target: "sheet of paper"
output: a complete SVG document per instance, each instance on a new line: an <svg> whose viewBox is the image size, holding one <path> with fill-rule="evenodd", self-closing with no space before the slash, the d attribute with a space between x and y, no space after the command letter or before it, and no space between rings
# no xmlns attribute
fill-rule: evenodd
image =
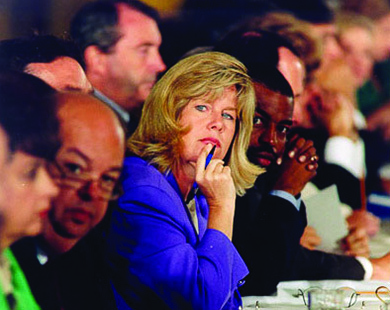
<svg viewBox="0 0 390 310"><path fill-rule="evenodd" d="M334 185L322 190L318 193L303 200L306 206L308 225L314 227L318 235L321 237L322 241L320 245L317 249L333 253L341 253L340 244L340 240L348 234L348 229L344 218L341 211L341 207L336 186Z"/></svg>

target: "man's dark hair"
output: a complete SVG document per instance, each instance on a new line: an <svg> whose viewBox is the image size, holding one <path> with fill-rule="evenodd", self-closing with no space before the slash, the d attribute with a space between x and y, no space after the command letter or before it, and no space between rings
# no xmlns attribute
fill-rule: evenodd
<svg viewBox="0 0 390 310"><path fill-rule="evenodd" d="M242 62L248 67L257 68L255 67L260 67L264 64L277 68L279 61L279 48L284 47L290 50L294 54L298 57L300 56L290 41L275 33L263 30L255 29L251 30L237 29L230 32L218 42L214 45L213 50L223 52L235 57Z"/></svg>
<svg viewBox="0 0 390 310"><path fill-rule="evenodd" d="M292 99L294 98L292 89L290 85L283 75L276 67L269 66L266 64L257 64L256 67L247 66L248 70L248 74L249 74L253 81L262 84L266 88L275 92L279 93ZM245 60L241 61L245 64Z"/></svg>
<svg viewBox="0 0 390 310"><path fill-rule="evenodd" d="M262 84L267 88L286 96L293 98L293 93L289 84L282 74L277 69L279 61L279 48L284 47L288 49L293 53L299 57L297 52L290 41L275 33L261 30L249 30L237 29L230 32L213 47L213 50L223 52L235 57L247 67L248 73L254 81Z"/></svg>
<svg viewBox="0 0 390 310"><path fill-rule="evenodd" d="M33 63L49 63L60 57L69 57L75 59L84 68L84 64L80 52L76 44L69 40L63 39L50 35L33 35L35 36L24 37L0 41L0 69L7 70L14 70L23 72L28 64Z"/></svg>
<svg viewBox="0 0 390 310"><path fill-rule="evenodd" d="M88 46L95 45L104 53L109 53L121 37L121 34L117 26L119 18L117 10L116 4L121 3L125 4L137 11L153 19L157 22L159 21L159 16L157 11L143 2L136 0L102 0L88 3L81 8L72 19L71 23L70 32L71 36L83 53Z"/></svg>
<svg viewBox="0 0 390 310"><path fill-rule="evenodd" d="M14 71L6 71L0 70L0 125L5 131L8 136L9 145L11 152L20 151L39 157L50 160L54 159L55 154L60 146L59 133L59 122L57 118L57 107L54 96L55 90L40 79L34 76L25 73Z"/></svg>

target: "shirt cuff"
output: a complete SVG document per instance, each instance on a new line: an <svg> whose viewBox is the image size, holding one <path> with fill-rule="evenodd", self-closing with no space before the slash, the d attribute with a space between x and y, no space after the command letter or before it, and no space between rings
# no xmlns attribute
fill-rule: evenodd
<svg viewBox="0 0 390 310"><path fill-rule="evenodd" d="M360 138L355 142L350 139L346 137L339 136L335 136L329 138L326 143L324 153L324 158L325 162L338 165L342 167L351 173L357 178L363 177L365 173L365 155L364 142Z"/></svg>
<svg viewBox="0 0 390 310"><path fill-rule="evenodd" d="M288 201L292 204L293 204L295 208L299 211L300 209L301 201L301 197L299 194L299 198L297 198L291 194L287 192L280 190L273 190L268 194L279 197Z"/></svg>
<svg viewBox="0 0 390 310"><path fill-rule="evenodd" d="M362 280L370 280L372 276L373 272L373 267L371 262L367 258L363 257L355 257L357 260L362 266L365 272L364 279Z"/></svg>

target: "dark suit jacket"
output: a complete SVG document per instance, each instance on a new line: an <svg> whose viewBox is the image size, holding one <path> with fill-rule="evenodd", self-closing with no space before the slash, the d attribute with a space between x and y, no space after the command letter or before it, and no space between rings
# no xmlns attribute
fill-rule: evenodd
<svg viewBox="0 0 390 310"><path fill-rule="evenodd" d="M245 283L240 290L243 295L269 295L275 292L277 283L282 280L291 268L298 250L300 238L306 225L306 218L305 207L302 206L300 212L288 201L282 198L269 195L269 191L267 179L267 173L259 176L254 187L247 191L244 197L237 197L236 206L236 210L234 222L233 242L242 257L247 265L250 273L246 278Z"/></svg>
<svg viewBox="0 0 390 310"><path fill-rule="evenodd" d="M113 293L106 272L106 267L104 262L103 247L102 239L99 231L94 230L80 241L68 252L56 257L51 257L45 265L41 265L37 259L37 237L31 238L25 238L13 245L12 249L30 285L33 295L43 310L83 310L87 309L106 310L116 309Z"/></svg>
<svg viewBox="0 0 390 310"><path fill-rule="evenodd" d="M275 293L277 284L281 281L312 279L364 279L364 269L357 260L351 257L330 254L318 251L310 251L300 246L300 238L306 225L306 217L305 208L303 203L299 212L291 203L282 198L269 195L269 183L267 179L267 172L259 177L254 187L248 191L246 195L237 199L234 225L233 242L248 267L250 273L246 278L246 283L239 289L243 296L256 295L270 295Z"/></svg>

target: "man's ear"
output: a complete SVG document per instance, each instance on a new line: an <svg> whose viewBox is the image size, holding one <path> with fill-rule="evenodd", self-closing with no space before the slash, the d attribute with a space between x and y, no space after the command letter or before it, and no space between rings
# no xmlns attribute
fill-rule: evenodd
<svg viewBox="0 0 390 310"><path fill-rule="evenodd" d="M84 51L84 57L85 63L88 73L89 74L105 75L106 66L107 54L103 53L96 45L92 45L87 47Z"/></svg>

